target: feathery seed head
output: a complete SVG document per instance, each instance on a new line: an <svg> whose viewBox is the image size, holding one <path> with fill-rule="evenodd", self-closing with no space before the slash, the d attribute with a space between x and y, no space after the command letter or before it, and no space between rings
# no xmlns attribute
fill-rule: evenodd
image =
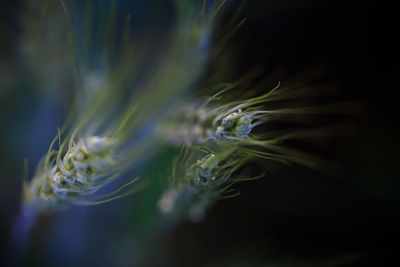
<svg viewBox="0 0 400 267"><path fill-rule="evenodd" d="M188 179L189 183L194 186L206 186L211 182L216 180L217 171L217 167L219 162L215 155L216 154L210 154L205 157L199 160L194 164L191 167L186 174L186 179Z"/></svg>
<svg viewBox="0 0 400 267"><path fill-rule="evenodd" d="M239 112L234 112L228 115L222 119L220 126L217 127L216 135L218 139L227 140L231 137L248 137L248 135L252 129L252 116L244 114L239 109Z"/></svg>
<svg viewBox="0 0 400 267"><path fill-rule="evenodd" d="M214 203L218 198L231 195L233 191L228 189L232 185L240 180L236 176L236 171L246 163L247 159L239 156L236 152L236 146L229 144L216 151L195 150L191 150L190 155L182 159L178 159L172 182L169 189L164 192L158 203L161 212L168 214L174 214L178 216L186 216L193 220L197 221L204 217L204 214L208 207Z"/></svg>
<svg viewBox="0 0 400 267"><path fill-rule="evenodd" d="M111 139L104 137L92 136L78 142L78 144L72 144L61 161L58 155L53 164L46 163L38 172L30 183L25 188L24 197L25 203L41 208L63 204L77 203L85 197L96 191L105 185L102 175L107 168L111 166L113 162L112 158L114 153Z"/></svg>

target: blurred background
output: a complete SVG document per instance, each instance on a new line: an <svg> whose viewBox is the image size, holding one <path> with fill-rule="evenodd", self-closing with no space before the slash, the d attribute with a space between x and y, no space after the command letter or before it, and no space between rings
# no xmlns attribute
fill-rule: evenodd
<svg viewBox="0 0 400 267"><path fill-rule="evenodd" d="M336 88L340 99L365 103L365 114L351 116L354 126L349 137L331 139L323 143L323 156L341 165L341 171L334 175L327 175L301 167L271 168L265 178L236 185L241 195L232 199L219 201L200 223L184 222L177 224L160 223L155 205L160 192L157 187L100 206L78 207L41 218L34 230L25 262L18 264L30 266L394 266L398 259L400 181L397 172L398 150L397 107L394 54L396 50L394 9L383 2L367 1L255 0L247 2L240 16L247 18L246 22L230 41L220 57L209 62L209 72L224 69L224 78L237 77L258 65L272 79L289 84L292 78L318 69L320 82L332 85ZM20 52L20 45L23 28L20 18L25 9L22 1L3 0L0 10L0 207L0 265L13 266L18 262L9 246L12 224L19 209L24 158L28 159L31 174L65 116L66 103L43 99L34 89ZM144 30L148 23L163 25L173 16L170 2L160 0L120 2L122 11L130 10L136 27ZM160 173L169 171L171 150L160 151L156 160L146 173L150 177L159 177ZM222 34L223 28L220 24L214 35ZM227 8L226 16L233 12L233 8Z"/></svg>

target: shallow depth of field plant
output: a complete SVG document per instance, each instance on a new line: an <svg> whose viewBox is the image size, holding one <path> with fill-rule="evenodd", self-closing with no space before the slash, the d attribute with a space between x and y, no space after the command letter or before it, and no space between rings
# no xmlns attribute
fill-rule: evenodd
<svg viewBox="0 0 400 267"><path fill-rule="evenodd" d="M230 39L246 23L239 11L243 1L207 0L174 0L169 4L171 16L162 23L148 25L122 9L122 1L61 0L57 1L31 0L24 2L24 12L22 18L21 56L26 64L25 68L36 84L37 93L44 99L61 98L63 103L63 123L53 129L54 138L48 141L48 149L31 175L28 167L33 167L29 157L25 161L25 174L23 178L20 215L14 220L12 242L25 258L32 234L42 216L52 217L79 206L109 205L108 202L127 203L138 193L151 196L146 204L156 211L147 216L146 227L155 235L174 225L187 221L201 221L207 216L207 212L217 201L236 197L239 193L246 194L235 189L236 183L245 183L266 177L265 169L256 166L275 166L289 168L294 164L329 173L333 168L332 164L307 151L307 140L335 135L336 129L328 120L324 126L313 126L313 119L322 114L342 113L351 110L348 105L319 101L319 95L326 93L306 87L308 80L301 84L291 84L282 80L269 80L264 73L254 68L233 78L224 75L226 70L222 67L209 68L224 52ZM136 239L138 244L155 237L142 235ZM162 160L166 150L168 160ZM147 201L143 196L139 201Z"/></svg>

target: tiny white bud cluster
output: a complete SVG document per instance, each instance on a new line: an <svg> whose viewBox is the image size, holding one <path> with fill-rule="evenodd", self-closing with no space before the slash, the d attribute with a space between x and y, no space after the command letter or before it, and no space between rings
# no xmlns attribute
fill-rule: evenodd
<svg viewBox="0 0 400 267"><path fill-rule="evenodd" d="M217 128L216 134L218 139L227 140L231 137L247 137L251 131L253 127L252 126L252 116L244 114L239 109L239 112L234 112L228 115L222 119L221 124Z"/></svg>
<svg viewBox="0 0 400 267"><path fill-rule="evenodd" d="M239 108L237 111L225 114L222 112L213 112L205 108L198 108L190 106L178 111L181 113L171 115L172 119L163 124L160 128L159 132L163 137L171 142L175 145L187 144L188 145L204 144L214 139L227 140L234 138L246 138L255 126L252 122L258 118L251 112L243 112Z"/></svg>
<svg viewBox="0 0 400 267"><path fill-rule="evenodd" d="M73 200L84 196L96 190L102 186L99 178L102 176L96 173L103 171L113 163L112 159L113 153L111 139L103 137L92 136L80 141L69 148L62 160L58 158L55 163L49 170L40 172L38 176L34 177L31 183L25 191L25 201L34 204L39 204L53 205L68 202L73 202Z"/></svg>
<svg viewBox="0 0 400 267"><path fill-rule="evenodd" d="M186 174L186 178L191 185L197 187L207 186L211 182L216 180L217 170L218 164L219 162L215 155L216 154L210 154L205 157L199 160L194 164L191 167Z"/></svg>
<svg viewBox="0 0 400 267"><path fill-rule="evenodd" d="M241 162L231 160L229 157L230 153L222 154L207 153L190 166L182 175L183 180L172 186L162 195L158 203L159 210L166 214L180 214L189 218L194 221L198 221L203 218L206 210L214 201L224 193L226 187L231 183L229 180L231 171L241 166Z"/></svg>

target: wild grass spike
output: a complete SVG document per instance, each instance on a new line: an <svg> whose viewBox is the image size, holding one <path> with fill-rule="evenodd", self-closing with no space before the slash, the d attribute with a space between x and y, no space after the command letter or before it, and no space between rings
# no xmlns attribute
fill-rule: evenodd
<svg viewBox="0 0 400 267"><path fill-rule="evenodd" d="M105 186L109 182L113 180L109 178L113 163L114 151L112 139L104 137L91 136L83 140L81 140L76 144L72 141L69 147L62 159L61 154L51 150L42 163L43 164L30 183L24 185L24 200L27 205L32 205L39 208L44 207L49 208L69 204L80 204L99 203L108 201L122 195L117 193L97 197L96 200L88 201L87 198L94 194Z"/></svg>
<svg viewBox="0 0 400 267"><path fill-rule="evenodd" d="M102 203L120 196L128 189L125 185L117 192L91 198L107 184L120 176L139 162L148 159L159 143L155 138L154 126L164 119L163 109L173 106L182 93L188 90L202 73L209 49L205 46L205 40L209 38L215 22L215 16L221 6L218 1L201 5L196 1L176 1L177 21L164 44L150 45L146 48L139 42L132 39L129 29L129 14L120 38L116 34L118 25L114 0L109 3L109 12L104 8L96 8L90 0L83 5L77 1L43 2L35 0L28 5L33 11L24 19L36 25L35 32L49 38L57 35L57 40L65 44L50 47L28 31L25 37L26 45L22 48L34 64L42 53L55 54L54 60L51 64L58 65L60 53L70 55L69 65L54 78L55 84L59 83L60 76L67 80L74 78L71 84L74 89L71 110L65 124L38 167L36 173L31 181L24 184L24 203L35 206L52 207L62 204L85 204ZM152 53L151 49L157 49L159 56L150 67L139 51ZM44 73L48 73L49 63L31 70L41 78ZM96 12L104 14L108 13L108 19L95 25ZM92 34L100 29L105 29L105 36ZM57 138L60 142L57 150L52 147ZM50 23L48 28L41 30L43 22ZM39 6L40 16L35 13ZM143 43L150 42L145 36ZM64 140L61 144L61 134Z"/></svg>
<svg viewBox="0 0 400 267"><path fill-rule="evenodd" d="M210 98L202 104L185 105L180 109L171 112L169 121L162 125L166 131L165 139L175 145L183 145L185 149L182 158L178 158L173 171L168 190L162 195L158 204L160 209L163 213L184 216L197 220L203 217L205 210L218 199L235 195L231 188L235 182L257 178L262 176L253 177L242 173L241 168L248 162L258 158L285 164L295 163L324 171L331 167L330 163L288 145L285 141L295 139L304 140L310 137L323 137L328 129L313 128L309 129L283 129L267 132L261 135L253 132L253 129L260 125L282 120L296 120L293 115L308 114L335 113L335 106L345 107L341 102L334 105L312 106L298 106L283 108L284 102L292 99L295 90L289 91L285 88L280 92L280 83L276 87L264 94L252 98L220 103L224 90ZM343 108L342 112L346 113L350 111ZM228 85L225 90L230 89L232 85ZM278 108L273 102L279 102ZM305 97L301 93L299 97Z"/></svg>
<svg viewBox="0 0 400 267"><path fill-rule="evenodd" d="M104 203L127 195L137 189L136 178L123 182L114 192L105 186L121 177L136 177L140 175L139 165L150 159L157 151L161 142L156 137L156 126L165 119L165 110L175 105L184 93L188 92L204 72L210 49L209 45L217 14L224 1L214 1L206 5L194 0L185 1L175 0L176 17L167 30L147 29L140 36L141 40L134 39L130 25L131 14L117 14L122 11L116 8L116 2L100 0L98 6L92 1L65 0L53 1L31 0L26 3L26 13L21 20L25 27L21 49L26 60L28 69L37 84L39 95L46 99L56 100L70 108L64 123L30 181L24 181L21 216L16 221L17 228L29 228L34 222L37 215L73 205L90 205ZM159 37L155 42L154 36Z"/></svg>

